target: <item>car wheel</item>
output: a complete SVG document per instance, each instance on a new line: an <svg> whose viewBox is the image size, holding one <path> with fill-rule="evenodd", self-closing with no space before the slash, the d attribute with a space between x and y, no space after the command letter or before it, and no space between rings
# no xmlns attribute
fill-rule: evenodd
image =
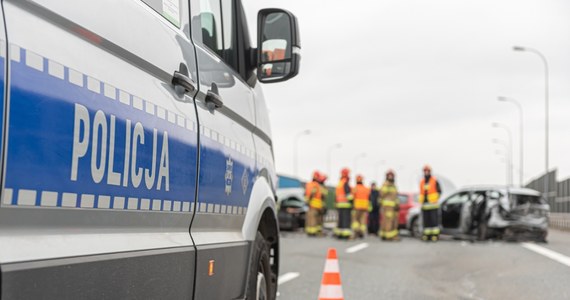
<svg viewBox="0 0 570 300"><path fill-rule="evenodd" d="M252 259L250 268L249 281L247 293L247 300L272 300L276 299L276 281L277 275L272 273L270 262L270 254L269 245L265 240L262 235L258 232L255 239Z"/></svg>
<svg viewBox="0 0 570 300"><path fill-rule="evenodd" d="M546 232L543 232L540 236L538 240L539 243L546 243L544 244L548 243L547 239L548 231L544 231Z"/></svg>
<svg viewBox="0 0 570 300"><path fill-rule="evenodd" d="M417 217L412 220L410 233L412 237L415 237L420 238L422 235L420 231L420 226L418 218Z"/></svg>

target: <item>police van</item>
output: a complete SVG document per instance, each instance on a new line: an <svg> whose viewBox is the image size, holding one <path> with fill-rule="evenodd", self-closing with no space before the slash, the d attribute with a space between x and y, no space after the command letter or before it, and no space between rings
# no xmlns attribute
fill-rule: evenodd
<svg viewBox="0 0 570 300"><path fill-rule="evenodd" d="M252 47L241 0L2 0L0 30L1 125L0 281L0 299L275 299L279 263L279 241L275 207L276 178L268 114L260 83L280 82L294 77L299 71L300 45L296 16L282 9L265 9L258 12L257 47Z"/></svg>

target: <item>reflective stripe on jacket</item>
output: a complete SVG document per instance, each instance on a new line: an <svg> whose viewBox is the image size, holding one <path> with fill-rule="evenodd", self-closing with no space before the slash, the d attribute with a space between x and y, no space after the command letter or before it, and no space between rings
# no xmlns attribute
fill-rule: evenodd
<svg viewBox="0 0 570 300"><path fill-rule="evenodd" d="M399 209L399 201L397 195L398 193L397 188L394 184L386 181L380 189L380 203L382 207L392 207L396 209Z"/></svg>
<svg viewBox="0 0 570 300"><path fill-rule="evenodd" d="M440 196L437 190L437 181L435 177L430 175L430 179L426 184L425 179L426 178L422 178L420 185L419 203L422 204L425 202L426 198L426 193L427 195L427 200L430 204L434 204L438 203L439 197Z"/></svg>

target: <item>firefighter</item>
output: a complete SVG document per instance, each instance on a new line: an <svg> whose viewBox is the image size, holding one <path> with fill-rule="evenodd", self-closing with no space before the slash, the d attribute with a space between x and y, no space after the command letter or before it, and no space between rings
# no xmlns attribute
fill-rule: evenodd
<svg viewBox="0 0 570 300"><path fill-rule="evenodd" d="M322 236L322 230L324 225L324 221L327 211L326 203L328 202L326 200L328 196L328 189L325 184L325 183L328 178L326 174L321 173L320 176L319 181L323 203L323 206L319 213L318 225Z"/></svg>
<svg viewBox="0 0 570 300"><path fill-rule="evenodd" d="M352 229L356 237L363 238L367 229L366 225L370 202L369 201L370 193L370 189L366 187L363 183L363 175L356 175L356 185L353 189L354 203L354 209L353 216Z"/></svg>
<svg viewBox="0 0 570 300"><path fill-rule="evenodd" d="M306 220L305 231L308 236L315 236L320 234L322 229L318 224L320 216L320 210L323 208L322 193L321 187L319 181L321 176L318 171L314 171L312 180L306 184L305 195L305 199L309 205L309 209L306 216Z"/></svg>
<svg viewBox="0 0 570 300"><path fill-rule="evenodd" d="M423 167L424 176L421 181L420 186L419 202L422 210L423 230L423 234L422 239L425 241L431 240L432 241L438 241L440 232L439 221L439 198L442 191L439 183L435 177L431 175L431 168L428 164Z"/></svg>
<svg viewBox="0 0 570 300"><path fill-rule="evenodd" d="M377 187L376 182L372 182L371 185L369 202L371 207L368 218L368 233L370 234L377 235L379 231L379 226L380 222L379 213L380 208L379 203L379 190Z"/></svg>
<svg viewBox="0 0 570 300"><path fill-rule="evenodd" d="M334 235L339 238L349 238L352 236L351 225L351 218L352 204L353 198L349 181L349 174L350 172L348 168L341 169L341 177L336 189L335 197L336 195L335 204L338 215L338 221L337 226L334 230Z"/></svg>
<svg viewBox="0 0 570 300"><path fill-rule="evenodd" d="M399 204L397 195L398 193L395 183L395 174L391 169L386 174L386 179L383 185L380 189L381 222L380 236L383 240L399 240L398 224Z"/></svg>

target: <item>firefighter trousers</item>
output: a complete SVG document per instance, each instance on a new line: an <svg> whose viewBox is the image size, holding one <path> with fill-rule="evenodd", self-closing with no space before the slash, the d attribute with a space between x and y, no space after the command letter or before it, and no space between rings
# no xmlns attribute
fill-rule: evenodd
<svg viewBox="0 0 570 300"><path fill-rule="evenodd" d="M399 234L398 227L398 213L394 206L383 206L381 209L381 227L379 235L382 239L389 240L395 239L395 240L399 239L398 234Z"/></svg>
<svg viewBox="0 0 570 300"><path fill-rule="evenodd" d="M337 226L334 230L335 237L336 236L342 238L348 238L352 235L351 226L351 215L352 209L350 208L337 208L338 215L338 219Z"/></svg>
<svg viewBox="0 0 570 300"><path fill-rule="evenodd" d="M305 232L309 235L315 235L319 234L322 230L322 228L320 224L320 218L321 213L320 210L312 207L310 207L307 213L306 217Z"/></svg>
<svg viewBox="0 0 570 300"><path fill-rule="evenodd" d="M427 208L424 206L422 206L423 231L424 238L434 237L438 238L440 233L439 220L439 210L436 208Z"/></svg>
<svg viewBox="0 0 570 300"><path fill-rule="evenodd" d="M353 216L352 229L357 236L364 236L365 233L367 229L367 224L366 226L368 212L364 210L354 210Z"/></svg>

